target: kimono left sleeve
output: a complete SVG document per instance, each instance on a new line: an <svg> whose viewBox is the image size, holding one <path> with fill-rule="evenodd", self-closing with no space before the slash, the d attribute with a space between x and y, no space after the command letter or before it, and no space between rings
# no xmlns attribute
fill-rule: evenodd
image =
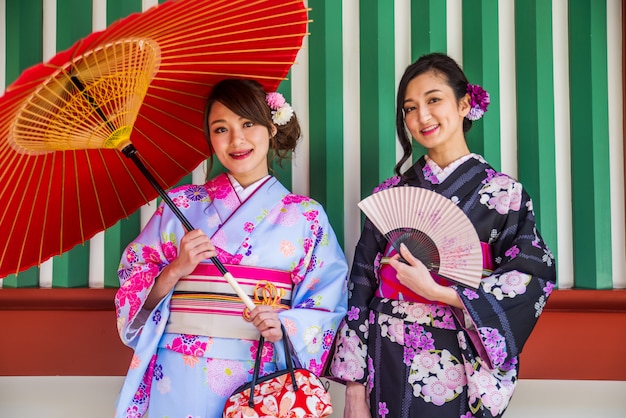
<svg viewBox="0 0 626 418"><path fill-rule="evenodd" d="M491 275L483 278L477 290L458 286L457 292L465 308L463 313L458 315L480 356L488 362L490 368L502 368L507 369L515 365L517 358L535 325L552 290L556 279L556 269L553 256L537 230L530 196L524 191L521 184L509 178L508 182L500 177L481 189L481 207L476 209L484 214L485 208L492 213L489 217L499 219L488 232L492 238L491 245L495 268Z"/></svg>
<svg viewBox="0 0 626 418"><path fill-rule="evenodd" d="M293 288L291 309L280 312L279 316L287 332L294 353L300 365L320 375L328 358L340 322L347 312L347 284L348 264L322 206L318 204L304 214L308 219L303 229L307 231L303 241L304 254L298 266L292 272Z"/></svg>

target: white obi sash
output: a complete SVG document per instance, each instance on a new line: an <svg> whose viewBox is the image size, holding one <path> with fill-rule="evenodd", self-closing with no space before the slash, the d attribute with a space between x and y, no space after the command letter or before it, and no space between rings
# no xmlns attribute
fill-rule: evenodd
<svg viewBox="0 0 626 418"><path fill-rule="evenodd" d="M255 326L245 319L249 313L245 305L224 278L215 265L202 263L188 276L181 278L176 285L170 303L170 313L165 332L171 333L242 339L258 340L260 334ZM278 311L289 309L291 304L292 286L291 273L286 271L239 265L227 265L226 268L255 303L272 305Z"/></svg>

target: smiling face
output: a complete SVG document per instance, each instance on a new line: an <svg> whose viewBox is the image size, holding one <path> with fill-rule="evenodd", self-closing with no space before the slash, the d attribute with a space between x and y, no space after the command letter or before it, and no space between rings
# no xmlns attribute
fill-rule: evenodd
<svg viewBox="0 0 626 418"><path fill-rule="evenodd" d="M424 147L428 149L428 155L432 158L442 167L462 156L469 152L465 139L463 129L463 120L469 111L469 100L467 96L457 100L453 90L447 82L445 76L433 71L428 71L417 76L408 83L403 104L405 124L415 140Z"/></svg>
<svg viewBox="0 0 626 418"><path fill-rule="evenodd" d="M234 178L245 188L249 185L269 174L267 159L270 142L270 133L264 125L256 124L249 119L244 118L232 111L220 102L216 102L212 104L208 119L208 129L210 137L210 141L216 157Z"/></svg>

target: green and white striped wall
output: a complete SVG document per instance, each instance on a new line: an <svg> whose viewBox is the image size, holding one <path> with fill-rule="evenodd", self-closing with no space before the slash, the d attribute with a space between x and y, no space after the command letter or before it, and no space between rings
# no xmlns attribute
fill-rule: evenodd
<svg viewBox="0 0 626 418"><path fill-rule="evenodd" d="M304 139L296 151L291 167L276 173L296 192L309 195L323 203L350 260L360 232L361 217L356 203L378 183L390 175L399 155L394 128L396 86L405 67L422 54L432 51L447 52L461 63L471 82L482 84L491 94L492 104L485 118L476 124L468 136L471 150L483 154L495 167L520 179L533 197L541 231L558 259L559 288L609 289L626 287L623 101L623 0L309 0L311 22L309 35L288 80L280 86L295 107L304 128ZM156 5L154 0L0 0L0 22L6 29L0 33L0 89L4 89L25 69L72 45L75 40L126 15ZM36 268L0 281L4 287L117 287L116 270L123 247L136 235L154 207L154 203L86 243ZM206 174L201 166L184 181L202 182ZM416 157L424 151L416 148Z"/></svg>

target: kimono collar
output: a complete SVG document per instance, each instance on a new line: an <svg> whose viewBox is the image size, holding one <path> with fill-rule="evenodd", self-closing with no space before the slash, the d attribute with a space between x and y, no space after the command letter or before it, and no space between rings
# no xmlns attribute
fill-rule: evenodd
<svg viewBox="0 0 626 418"><path fill-rule="evenodd" d="M249 197L258 187L262 185L264 181L270 177L269 174L263 177L245 188L243 188L237 180L230 174L226 173L234 189L238 196L240 201L245 201L247 197Z"/></svg>
<svg viewBox="0 0 626 418"><path fill-rule="evenodd" d="M463 156L454 161L444 168L442 168L433 160L427 155L424 155L426 163L425 169L429 169L430 173L425 173L425 177L429 179L433 184L440 184L444 182L459 166L471 158L476 158L477 154L471 153Z"/></svg>

